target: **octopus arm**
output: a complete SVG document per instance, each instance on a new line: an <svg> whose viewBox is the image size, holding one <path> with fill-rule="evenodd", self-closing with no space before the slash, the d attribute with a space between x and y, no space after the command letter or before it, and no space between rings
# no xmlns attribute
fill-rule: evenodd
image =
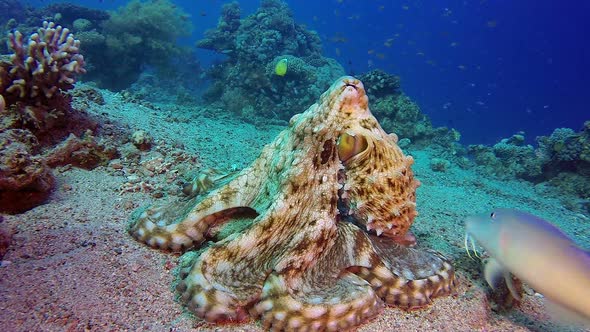
<svg viewBox="0 0 590 332"><path fill-rule="evenodd" d="M348 329L378 314L383 309L383 303L368 282L348 270L351 266L370 266L375 255L365 234L352 224L339 223L335 242L318 260L314 266L297 274L287 273L291 271L272 272L265 281L260 301L251 311L253 315L261 316L265 328L274 331L286 330L339 331Z"/></svg>
<svg viewBox="0 0 590 332"><path fill-rule="evenodd" d="M381 260L380 264L376 264L370 268L362 267L356 270L356 273L371 284L380 298L384 300L386 304L407 309L414 309L430 304L433 298L449 294L456 287L456 282L454 270L448 259L441 254L433 250L423 249L416 247L408 247L398 244L388 237L380 237L369 235L374 248Z"/></svg>
<svg viewBox="0 0 590 332"><path fill-rule="evenodd" d="M152 247L164 250L181 251L200 244L208 237L212 237L222 224L244 217L251 219L257 215L256 210L250 207L251 203L255 198L261 183L256 177L252 175L251 169L246 169L232 181L226 185L212 192L204 198L196 197L185 202L175 204L155 205L140 211L132 218L128 231L135 239Z"/></svg>
<svg viewBox="0 0 590 332"><path fill-rule="evenodd" d="M307 224L308 231L293 233L296 228L293 224L302 220L299 214L282 203L276 201L270 211L257 217L249 228L243 232L226 238L210 247L191 263L192 266L181 273L182 280L177 287L182 299L192 311L200 317L210 322L229 321L241 321L247 318L253 304L260 300L265 282L273 271L281 271L284 276L298 276L316 262L317 258L334 242L329 240L335 234L336 228L329 220L312 222L317 228ZM276 222L279 217L282 223Z"/></svg>

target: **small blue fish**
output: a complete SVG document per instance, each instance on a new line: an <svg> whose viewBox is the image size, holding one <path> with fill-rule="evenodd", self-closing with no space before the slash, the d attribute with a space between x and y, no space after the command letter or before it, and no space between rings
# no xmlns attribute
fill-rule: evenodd
<svg viewBox="0 0 590 332"><path fill-rule="evenodd" d="M511 209L495 209L492 213L467 217L466 222L466 233L465 244L469 254L468 241L476 253L474 239L486 250L490 257L484 268L485 279L492 288L503 278L511 293L516 299L520 298L512 283L510 272L540 293L552 304L550 308L559 321L590 326L590 254L580 248L558 228L552 224L531 214Z"/></svg>

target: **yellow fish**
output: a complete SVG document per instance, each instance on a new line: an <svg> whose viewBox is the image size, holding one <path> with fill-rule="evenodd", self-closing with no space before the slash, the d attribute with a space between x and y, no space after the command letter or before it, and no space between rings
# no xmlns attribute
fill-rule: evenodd
<svg viewBox="0 0 590 332"><path fill-rule="evenodd" d="M287 58L280 59L277 63L275 67L275 71L276 75L280 76L284 76L287 72L288 67L287 62L288 61Z"/></svg>

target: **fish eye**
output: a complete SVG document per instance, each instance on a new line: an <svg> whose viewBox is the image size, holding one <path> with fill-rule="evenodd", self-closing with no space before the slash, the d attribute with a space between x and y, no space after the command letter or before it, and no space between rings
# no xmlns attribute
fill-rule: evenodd
<svg viewBox="0 0 590 332"><path fill-rule="evenodd" d="M491 219L495 219L496 215L496 213L495 212L491 212L490 217Z"/></svg>

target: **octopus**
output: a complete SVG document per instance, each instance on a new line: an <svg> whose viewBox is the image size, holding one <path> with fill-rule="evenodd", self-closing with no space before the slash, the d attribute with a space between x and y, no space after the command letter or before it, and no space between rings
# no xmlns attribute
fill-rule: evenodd
<svg viewBox="0 0 590 332"><path fill-rule="evenodd" d="M218 186L189 199L171 204L154 205L137 211L129 226L129 232L136 240L161 250L194 253L180 265L180 279L176 288L181 302L198 317L213 323L237 323L259 318L265 329L275 331L338 331L350 329L379 314L385 306L413 309L429 305L434 298L452 293L456 283L454 270L449 260L440 253L420 247L409 229L417 215L415 191L419 184L411 169L413 158L404 154L397 144L397 136L385 132L370 111L364 86L358 79L347 76L338 79L306 112L292 116L287 128L262 150L260 155L252 164Z"/></svg>

